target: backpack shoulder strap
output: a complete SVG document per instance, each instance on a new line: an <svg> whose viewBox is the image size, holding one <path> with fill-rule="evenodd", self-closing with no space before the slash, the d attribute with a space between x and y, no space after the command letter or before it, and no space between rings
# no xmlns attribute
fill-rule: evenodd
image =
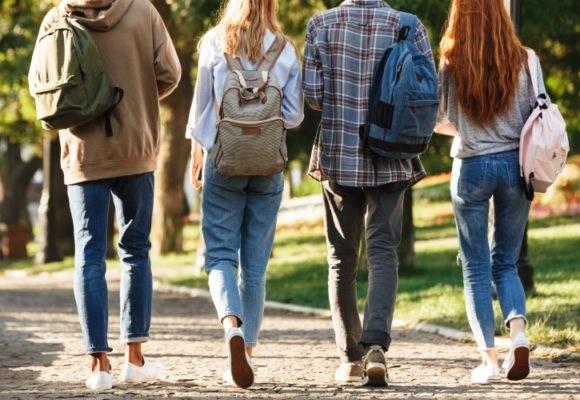
<svg viewBox="0 0 580 400"><path fill-rule="evenodd" d="M534 51L530 48L526 48L527 56L527 65L536 98L539 95L538 80L537 74L536 55Z"/></svg>
<svg viewBox="0 0 580 400"><path fill-rule="evenodd" d="M416 22L417 19L415 15L404 12L400 12L400 18L399 27L400 25L398 41L406 40L412 44L416 43L415 42Z"/></svg>
<svg viewBox="0 0 580 400"><path fill-rule="evenodd" d="M244 68L242 64L240 59L228 53L224 52L224 55L226 59L227 63L228 66L231 71L237 71L235 70L244 71Z"/></svg>
<svg viewBox="0 0 580 400"><path fill-rule="evenodd" d="M276 38L268 50L264 55L262 59L256 68L257 71L271 71L284 49L286 45L286 38Z"/></svg>

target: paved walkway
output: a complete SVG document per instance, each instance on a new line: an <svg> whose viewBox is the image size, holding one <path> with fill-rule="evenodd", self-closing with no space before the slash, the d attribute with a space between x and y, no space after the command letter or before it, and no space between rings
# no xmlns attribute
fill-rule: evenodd
<svg viewBox="0 0 580 400"><path fill-rule="evenodd" d="M116 385L111 392L95 395L80 385L87 371L88 359L82 353L82 340L72 295L70 275L61 276L17 278L0 277L0 398L42 399L51 398L92 398L99 399L162 398L221 399L227 398L322 399L372 398L406 399L578 399L580 391L580 365L576 363L553 363L549 360L533 360L534 371L531 377L521 383L503 382L492 387L467 385L470 371L477 363L477 355L473 345L450 341L434 335L405 330L396 330L389 358L391 383L388 388L375 390L335 385L332 380L337 363L330 320L267 310L260 345L256 350L257 382L250 390L244 391L222 385L220 378L226 361L221 329L216 322L213 306L206 301L173 294L155 294L152 334L154 340L146 344L145 349L150 360L163 365L165 373L160 382L143 386ZM110 295L111 309L110 333L111 343L116 350L111 356L114 373L118 375L123 361L122 347L113 336L118 329L118 297L117 284L113 282Z"/></svg>

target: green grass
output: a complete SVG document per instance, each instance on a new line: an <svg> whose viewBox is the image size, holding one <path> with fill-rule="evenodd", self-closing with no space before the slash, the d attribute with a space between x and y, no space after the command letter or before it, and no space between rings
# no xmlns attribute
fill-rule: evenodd
<svg viewBox="0 0 580 400"><path fill-rule="evenodd" d="M536 343L577 351L580 340L580 334L578 330L580 310L578 305L577 294L580 290L580 217L559 217L545 220L532 220L530 224L529 241L529 255L534 267L536 287L535 293L528 297L527 304L531 340ZM452 215L438 216L438 225L428 226L428 213L419 202L415 209L417 215L423 215L423 224L418 223L416 248L417 256L416 270L401 275L395 318L433 323L468 331L463 299L461 270L456 264L457 244ZM328 309L326 248L322 226L312 226L285 228L277 233L273 256L268 270L267 299ZM184 284L197 287L208 287L205 276L184 275L172 279L171 283ZM366 288L364 270L359 278L359 304L362 310ZM496 314L496 330L498 334L507 334L503 329L498 304L494 301ZM431 211L435 209L446 210L444 202L427 205Z"/></svg>
<svg viewBox="0 0 580 400"><path fill-rule="evenodd" d="M199 224L187 224L184 229L184 247L185 251L181 253L174 253L162 256L152 256L151 260L153 268L187 268L193 265L195 259L194 250L197 248L199 240ZM74 268L74 257L68 256L61 261L44 264L36 264L33 257L17 260L0 260L0 277L4 274L16 271L20 271L28 274L51 273L66 271L72 271ZM119 260L116 258L106 260L108 269L119 269ZM27 248L28 254L36 254L38 250L38 243L33 241L28 244Z"/></svg>

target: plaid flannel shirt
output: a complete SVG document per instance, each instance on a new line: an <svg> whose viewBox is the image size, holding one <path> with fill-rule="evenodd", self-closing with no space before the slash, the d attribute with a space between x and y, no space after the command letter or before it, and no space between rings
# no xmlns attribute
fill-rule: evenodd
<svg viewBox="0 0 580 400"><path fill-rule="evenodd" d="M413 184L427 175L418 157L412 160L378 159L375 170L371 153L363 145L359 138L359 127L367 122L369 94L375 69L387 48L396 40L399 30L399 13L380 0L345 0L340 6L317 14L310 19L307 29L303 66L303 86L305 97L312 108L322 111L322 117L312 152L309 174L317 179L331 179L344 186L357 187L378 186L397 181L408 181ZM415 42L418 48L433 61L429 40L424 25L418 20L416 29Z"/></svg>

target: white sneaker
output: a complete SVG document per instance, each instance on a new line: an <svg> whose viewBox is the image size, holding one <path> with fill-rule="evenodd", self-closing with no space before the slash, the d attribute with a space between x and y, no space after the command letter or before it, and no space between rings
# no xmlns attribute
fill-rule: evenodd
<svg viewBox="0 0 580 400"><path fill-rule="evenodd" d="M530 349L530 345L527 337L524 332L520 332L512 342L510 350L502 365L508 380L520 380L525 378L529 375L530 369L529 359Z"/></svg>
<svg viewBox="0 0 580 400"><path fill-rule="evenodd" d="M233 379L231 372L231 371L229 368L223 371L222 378L224 384L229 385L235 386L236 385Z"/></svg>
<svg viewBox="0 0 580 400"><path fill-rule="evenodd" d="M341 365L336 369L335 374L335 381L339 383L361 382L363 378L363 370L361 362L347 362L339 364Z"/></svg>
<svg viewBox="0 0 580 400"><path fill-rule="evenodd" d="M226 369L223 373L222 375L222 379L224 384L229 385L236 386L236 384L233 379L232 374L230 369ZM252 368L255 378L256 372L256 368L252 365L250 360L250 364Z"/></svg>
<svg viewBox="0 0 580 400"><path fill-rule="evenodd" d="M234 327L229 330L226 335L226 345L232 378L233 382L238 386L245 389L251 386L254 380L254 373L251 364L251 360L245 349L245 341L243 333L240 328Z"/></svg>
<svg viewBox="0 0 580 400"><path fill-rule="evenodd" d="M500 380L499 369L498 365L492 364L485 365L481 364L472 371L471 382L473 384L488 384L496 382Z"/></svg>
<svg viewBox="0 0 580 400"><path fill-rule="evenodd" d="M93 373L85 382L85 386L89 389L95 391L102 391L111 389L113 384L112 378L112 374L109 372L99 371L101 372Z"/></svg>
<svg viewBox="0 0 580 400"><path fill-rule="evenodd" d="M129 383L148 382L156 380L159 372L159 368L154 364L147 362L143 359L143 365L140 367L126 361L120 376L122 382Z"/></svg>

